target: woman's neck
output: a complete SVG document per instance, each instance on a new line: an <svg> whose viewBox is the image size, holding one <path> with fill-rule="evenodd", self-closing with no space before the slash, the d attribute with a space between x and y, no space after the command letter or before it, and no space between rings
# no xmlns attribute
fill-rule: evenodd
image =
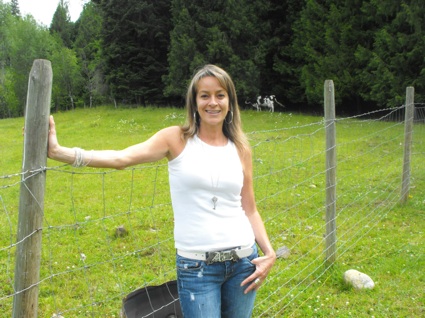
<svg viewBox="0 0 425 318"><path fill-rule="evenodd" d="M198 134L198 137L204 142L210 145L215 146L222 146L226 145L228 141L221 128L220 126L220 129L208 129L200 127Z"/></svg>

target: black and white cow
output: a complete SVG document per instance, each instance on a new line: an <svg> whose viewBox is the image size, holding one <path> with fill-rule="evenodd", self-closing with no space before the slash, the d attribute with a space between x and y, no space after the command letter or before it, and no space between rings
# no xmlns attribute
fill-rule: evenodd
<svg viewBox="0 0 425 318"><path fill-rule="evenodd" d="M265 108L269 110L270 112L274 112L274 103L276 103L283 107L284 107L284 105L277 101L275 95L269 95L262 98L262 96L258 96L256 101L257 102L253 103L247 101L244 103L249 104L250 104L259 111L261 111L261 108Z"/></svg>

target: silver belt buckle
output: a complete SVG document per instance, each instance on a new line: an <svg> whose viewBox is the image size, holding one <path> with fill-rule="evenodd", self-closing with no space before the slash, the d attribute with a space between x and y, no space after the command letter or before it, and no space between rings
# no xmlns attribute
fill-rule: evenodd
<svg viewBox="0 0 425 318"><path fill-rule="evenodd" d="M207 265L209 265L216 262L221 262L228 261L230 260L235 262L239 260L239 258L236 252L236 250L227 250L229 251L213 252L208 252L206 256L207 256L206 261L205 261Z"/></svg>

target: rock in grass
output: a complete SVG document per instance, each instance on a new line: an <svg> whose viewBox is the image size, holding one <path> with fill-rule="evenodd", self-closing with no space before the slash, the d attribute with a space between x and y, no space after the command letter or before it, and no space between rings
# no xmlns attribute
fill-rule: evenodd
<svg viewBox="0 0 425 318"><path fill-rule="evenodd" d="M290 255L290 249L288 247L284 246L280 247L276 252L276 254L277 258L281 258L288 259Z"/></svg>
<svg viewBox="0 0 425 318"><path fill-rule="evenodd" d="M365 274L353 269L349 269L351 270L347 270L344 274L344 280L347 284L352 286L356 289L373 289L375 285L372 279L366 274Z"/></svg>
<svg viewBox="0 0 425 318"><path fill-rule="evenodd" d="M129 234L128 232L123 225L119 225L121 226L116 227L115 232L115 236L116 238L123 237L127 236Z"/></svg>

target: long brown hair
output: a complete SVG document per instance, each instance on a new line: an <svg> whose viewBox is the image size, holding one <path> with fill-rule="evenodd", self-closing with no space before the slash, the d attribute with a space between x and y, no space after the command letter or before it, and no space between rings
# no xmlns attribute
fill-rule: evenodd
<svg viewBox="0 0 425 318"><path fill-rule="evenodd" d="M235 144L239 151L244 152L250 148L247 138L242 129L240 111L235 86L229 74L221 68L215 65L207 64L198 70L193 76L188 88L186 96L186 107L187 115L185 124L182 126L183 138L186 140L198 133L200 123L200 119L197 110L196 98L199 81L205 77L212 76L218 79L219 83L226 91L229 97L229 111L225 118L223 125L223 134Z"/></svg>

